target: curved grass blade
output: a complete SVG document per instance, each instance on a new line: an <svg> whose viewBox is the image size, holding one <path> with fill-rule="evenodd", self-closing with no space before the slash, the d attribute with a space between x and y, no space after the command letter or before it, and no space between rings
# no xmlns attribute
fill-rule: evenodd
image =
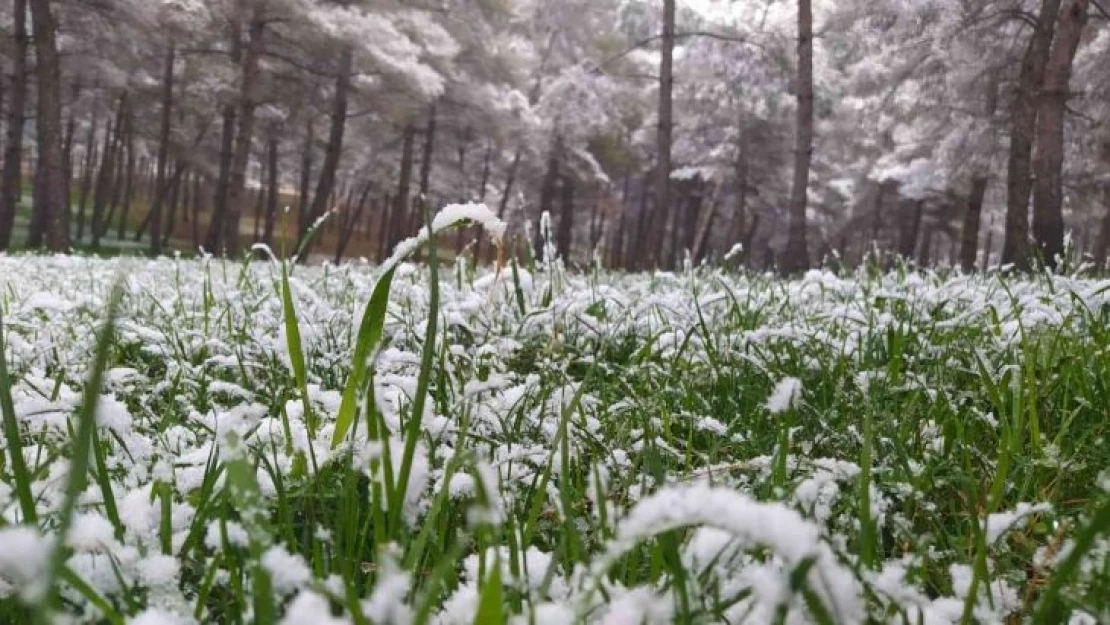
<svg viewBox="0 0 1110 625"><path fill-rule="evenodd" d="M334 449L344 438L354 422L357 415L358 394L363 387L367 371L367 365L372 351L381 340L391 284L396 268L390 268L377 282L364 312L356 340L351 372L348 377L343 392L331 445Z"/></svg>

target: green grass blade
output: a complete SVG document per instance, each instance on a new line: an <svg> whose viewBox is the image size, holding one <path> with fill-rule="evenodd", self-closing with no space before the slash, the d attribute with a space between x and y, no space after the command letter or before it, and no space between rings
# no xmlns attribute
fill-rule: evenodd
<svg viewBox="0 0 1110 625"><path fill-rule="evenodd" d="M391 267L377 282L364 312L357 335L351 371L345 384L332 441L332 448L338 446L350 429L356 419L359 396L366 377L368 361L373 350L381 340L388 303L390 289L395 270Z"/></svg>
<svg viewBox="0 0 1110 625"><path fill-rule="evenodd" d="M3 426L6 446L10 453L12 472L23 521L30 524L37 524L37 515L31 488L32 479L27 469L23 454L21 430L16 416L11 392L12 382L7 366L6 346L4 338L3 315L0 309L0 410L3 414Z"/></svg>
<svg viewBox="0 0 1110 625"><path fill-rule="evenodd" d="M429 234L428 242L430 261L428 317L426 327L420 370L410 415L406 428L403 454L393 496L395 500L390 502L390 526L395 538L399 536L405 497L415 455L416 445L421 435L421 428L434 360L438 324L440 294L439 290L438 257L435 232L432 226L430 215L426 215Z"/></svg>

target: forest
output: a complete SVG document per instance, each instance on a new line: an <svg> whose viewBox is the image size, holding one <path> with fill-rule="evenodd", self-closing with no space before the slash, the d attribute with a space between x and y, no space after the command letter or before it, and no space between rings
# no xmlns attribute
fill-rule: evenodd
<svg viewBox="0 0 1110 625"><path fill-rule="evenodd" d="M0 181L0 249L196 251L236 256L256 243L292 250L316 224L311 257L381 259L423 220L423 208L470 201L487 203L520 239L538 246L545 223L559 254L573 264L644 270L712 260L792 272L818 265L856 266L865 258L978 268L1078 259L1104 264L1110 239L1109 30L1105 7L1093 0L558 0L5 0L0 23L3 172ZM488 256L471 232L458 235L447 248Z"/></svg>

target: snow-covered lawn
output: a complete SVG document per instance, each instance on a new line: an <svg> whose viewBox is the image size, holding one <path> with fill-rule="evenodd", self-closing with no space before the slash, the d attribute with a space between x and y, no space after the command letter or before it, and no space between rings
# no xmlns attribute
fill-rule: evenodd
<svg viewBox="0 0 1110 625"><path fill-rule="evenodd" d="M436 294L426 268L401 263L394 276L379 349L367 372L372 400L357 403L352 428L332 444L360 321L380 271L368 265L295 267L287 284L291 309L283 305L282 267L279 263L0 256L0 306L10 383L0 377L0 398L11 396L0 484L0 622L23 623L52 606L74 622L219 623L717 623L1006 622L1010 614L1044 623L1110 622L1110 497L1110 283L1062 276L1011 280L988 276L810 274L794 282L709 269L655 276L566 272L557 264L471 272L463 266L441 266ZM83 391L95 371L97 339L115 282L124 286L106 353L92 435L82 444ZM425 345L432 295L438 297L434 343ZM24 467L12 462L12 426L18 426ZM412 420L413 399L427 387L420 420ZM87 469L87 483L69 479L74 464ZM55 549L61 523L70 524L62 549Z"/></svg>

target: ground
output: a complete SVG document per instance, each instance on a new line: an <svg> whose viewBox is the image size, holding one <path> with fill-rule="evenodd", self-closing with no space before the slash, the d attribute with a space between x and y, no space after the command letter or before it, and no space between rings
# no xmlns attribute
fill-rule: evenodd
<svg viewBox="0 0 1110 625"><path fill-rule="evenodd" d="M162 622L411 623L415 622L786 623L1093 623L1110 621L1110 436L1110 282L1070 275L1015 277L937 273L814 272L792 281L707 267L674 274L571 273L556 263L511 263L499 269L442 264L435 282L426 267L400 264L392 274L365 264L308 267L256 261L0 256L0 292L7 377L0 375L0 399L10 396L0 490L0 620L19 624L53 606L83 622ZM118 309L111 305L114 284L122 285ZM68 525L64 550L52 539Z"/></svg>

